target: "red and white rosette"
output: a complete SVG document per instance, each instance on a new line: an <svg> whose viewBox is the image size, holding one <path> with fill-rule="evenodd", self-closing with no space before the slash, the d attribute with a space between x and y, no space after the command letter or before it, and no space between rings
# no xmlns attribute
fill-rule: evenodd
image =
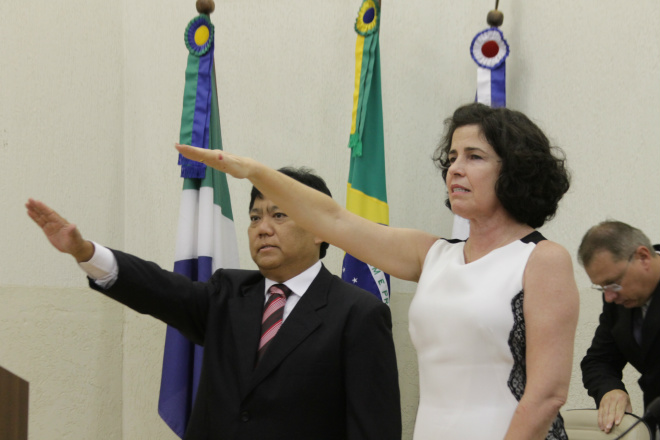
<svg viewBox="0 0 660 440"><path fill-rule="evenodd" d="M509 47L501 31L497 28L493 27L480 32L476 35L472 41L471 48L471 55L473 59L478 66L477 77L477 96L476 101L493 107L506 107L506 92L505 61L509 54Z"/></svg>
<svg viewBox="0 0 660 440"><path fill-rule="evenodd" d="M474 38L471 45L471 54L473 59L480 67L488 69L495 69L502 65L509 54L509 47L501 31L496 28L489 28L477 34Z"/></svg>

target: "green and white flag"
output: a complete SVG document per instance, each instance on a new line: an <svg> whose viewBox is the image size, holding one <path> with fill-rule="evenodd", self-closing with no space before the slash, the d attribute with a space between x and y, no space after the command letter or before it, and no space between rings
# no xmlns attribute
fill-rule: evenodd
<svg viewBox="0 0 660 440"><path fill-rule="evenodd" d="M184 178L175 251L174 272L182 274L194 281L206 282L218 268L239 268L238 248L226 175L209 167L199 167L183 162L182 173ZM206 51L195 50L190 40L202 45L212 42L213 28L207 15L201 15L191 22L186 31L187 45L190 51L186 79L180 141L198 146L203 143L210 149L222 150L222 145L215 74L213 66L213 46ZM174 328L167 327L159 403L159 414L172 430L180 437L184 435L195 398L202 366L203 348L192 343ZM204 75L195 71L196 66L204 67ZM199 61L190 57L200 57Z"/></svg>

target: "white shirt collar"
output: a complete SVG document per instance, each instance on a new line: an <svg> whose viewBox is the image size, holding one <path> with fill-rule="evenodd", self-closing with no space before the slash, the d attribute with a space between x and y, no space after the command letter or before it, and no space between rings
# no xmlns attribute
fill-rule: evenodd
<svg viewBox="0 0 660 440"><path fill-rule="evenodd" d="M645 318L647 312L653 297L651 296L647 302L643 305L641 306L642 314L643 318Z"/></svg>
<svg viewBox="0 0 660 440"><path fill-rule="evenodd" d="M313 281L321 270L322 264L320 260L301 273L281 284L285 284L290 289L292 293L300 297L306 292ZM267 300L268 290L272 285L279 283L267 278L265 280L265 289L264 294Z"/></svg>

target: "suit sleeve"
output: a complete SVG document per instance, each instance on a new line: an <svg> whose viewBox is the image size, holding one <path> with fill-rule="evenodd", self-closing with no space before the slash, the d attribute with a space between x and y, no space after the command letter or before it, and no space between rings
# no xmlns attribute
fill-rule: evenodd
<svg viewBox="0 0 660 440"><path fill-rule="evenodd" d="M359 316L353 316L346 332L345 368L347 408L347 431L349 440L401 440L401 419L400 398L396 357L392 334L392 321L389 307L382 303L377 303Z"/></svg>
<svg viewBox="0 0 660 440"><path fill-rule="evenodd" d="M150 315L176 328L192 341L199 345L203 345L210 299L213 292L218 290L216 273L208 283L194 282L182 275L167 271L161 268L156 264L122 252L113 250L119 268L118 277L115 283L108 289L101 288L90 279L90 287L110 297L140 313Z"/></svg>
<svg viewBox="0 0 660 440"><path fill-rule="evenodd" d="M614 306L609 304L604 304L603 310L600 316L598 325L591 345L581 363L583 383L590 396L594 398L598 407L603 396L608 392L617 389L627 392L622 379L622 373L627 361L619 349L611 332L615 321L616 310Z"/></svg>

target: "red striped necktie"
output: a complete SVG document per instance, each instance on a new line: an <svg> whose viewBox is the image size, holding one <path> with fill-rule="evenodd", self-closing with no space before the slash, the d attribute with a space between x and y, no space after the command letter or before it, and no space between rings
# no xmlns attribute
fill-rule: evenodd
<svg viewBox="0 0 660 440"><path fill-rule="evenodd" d="M291 293L290 289L283 284L275 284L269 288L268 292L270 296L265 306L262 320L261 337L258 350L257 363L260 361L268 346L277 333L283 322L283 316L286 300Z"/></svg>

